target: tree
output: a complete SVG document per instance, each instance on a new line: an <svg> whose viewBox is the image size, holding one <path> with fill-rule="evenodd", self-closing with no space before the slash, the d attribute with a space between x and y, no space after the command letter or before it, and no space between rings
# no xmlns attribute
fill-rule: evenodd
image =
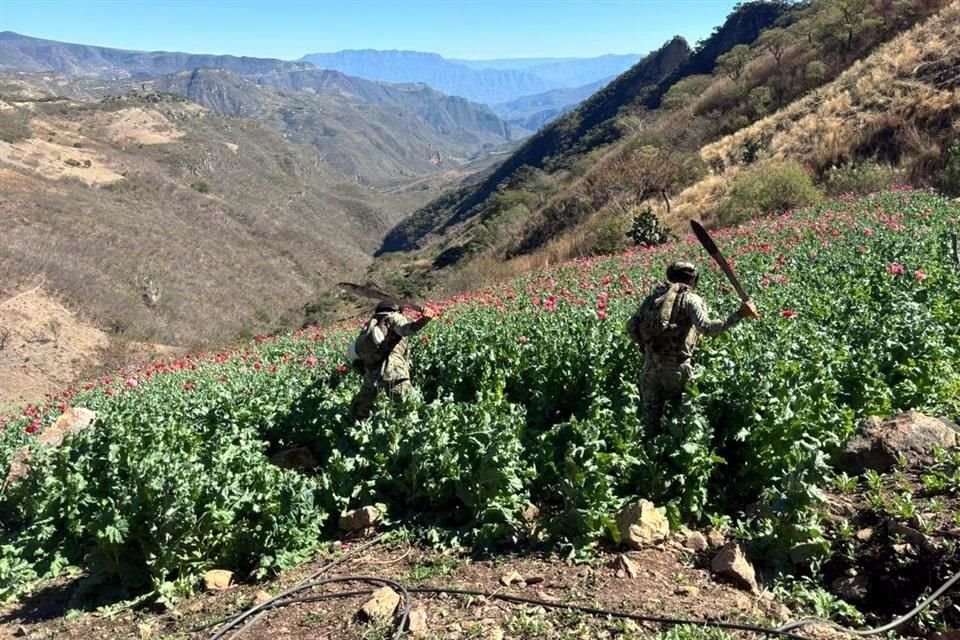
<svg viewBox="0 0 960 640"><path fill-rule="evenodd" d="M714 81L713 76L707 75L692 75L677 82L669 89L662 99L661 104L665 109L676 109L683 108L689 114L693 105L700 96Z"/></svg>
<svg viewBox="0 0 960 640"><path fill-rule="evenodd" d="M738 80L742 74L746 65L750 61L751 51L747 45L739 44L726 53L717 58L717 67L734 81Z"/></svg>
<svg viewBox="0 0 960 640"><path fill-rule="evenodd" d="M763 32L758 39L757 43L760 48L771 53L775 59L777 67L779 68L782 57L786 50L795 40L795 36L791 33L781 28L773 28Z"/></svg>
<svg viewBox="0 0 960 640"><path fill-rule="evenodd" d="M826 44L833 42L838 43L846 54L853 50L856 38L866 31L883 24L883 20L871 12L869 0L821 0L817 5L817 11L815 15L816 31L820 40Z"/></svg>

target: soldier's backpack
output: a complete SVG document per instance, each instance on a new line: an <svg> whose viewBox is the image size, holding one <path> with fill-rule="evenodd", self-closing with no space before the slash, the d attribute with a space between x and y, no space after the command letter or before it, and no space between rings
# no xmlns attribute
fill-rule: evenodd
<svg viewBox="0 0 960 640"><path fill-rule="evenodd" d="M358 363L369 369L373 369L380 366L384 358L384 343L386 339L386 333L378 318L374 317L368 321L352 344L348 347L348 357L354 365Z"/></svg>
<svg viewBox="0 0 960 640"><path fill-rule="evenodd" d="M645 298L638 309L630 318L627 323L627 332L631 339L641 345L645 345L677 327L675 320L675 309L678 296L686 287L676 283L670 283L659 286Z"/></svg>

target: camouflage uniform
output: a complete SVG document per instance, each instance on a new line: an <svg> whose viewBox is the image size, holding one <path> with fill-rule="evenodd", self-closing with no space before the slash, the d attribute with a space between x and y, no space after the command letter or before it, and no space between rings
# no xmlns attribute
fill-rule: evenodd
<svg viewBox="0 0 960 640"><path fill-rule="evenodd" d="M409 364L407 358L407 343L405 338L419 331L428 322L426 317L411 323L401 312L392 312L384 314L376 314L381 321L380 325L387 336L384 340L397 342L378 368L364 370L361 388L351 403L351 414L360 421L369 417L380 389L384 390L393 401L400 402L410 399L415 391L410 381Z"/></svg>
<svg viewBox="0 0 960 640"><path fill-rule="evenodd" d="M725 332L742 320L737 311L724 320L711 320L708 309L702 298L691 290L687 285L679 284L680 289L675 300L670 322L676 325L657 338L644 345L644 363L640 388L644 404L645 422L650 430L659 430L665 404L679 402L685 385L693 373L691 360L701 335L714 336ZM650 295L662 295L668 284L662 284Z"/></svg>

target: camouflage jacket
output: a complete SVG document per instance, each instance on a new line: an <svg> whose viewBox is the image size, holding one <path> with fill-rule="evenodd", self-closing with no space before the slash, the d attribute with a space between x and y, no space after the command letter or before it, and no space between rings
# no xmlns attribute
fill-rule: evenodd
<svg viewBox="0 0 960 640"><path fill-rule="evenodd" d="M377 376L380 381L391 383L410 379L407 355L408 344L405 338L416 333L426 324L427 320L423 319L411 322L402 313L393 312L377 317L380 321L380 327L384 330L389 351L378 371L368 372ZM388 344L392 342L392 349Z"/></svg>
<svg viewBox="0 0 960 640"><path fill-rule="evenodd" d="M677 295L671 315L671 322L675 327L668 330L645 346L645 359L649 366L665 366L678 365L691 359L701 335L712 336L718 335L733 327L742 319L736 311L723 320L714 320L710 318L709 310L701 297L686 286L682 286Z"/></svg>

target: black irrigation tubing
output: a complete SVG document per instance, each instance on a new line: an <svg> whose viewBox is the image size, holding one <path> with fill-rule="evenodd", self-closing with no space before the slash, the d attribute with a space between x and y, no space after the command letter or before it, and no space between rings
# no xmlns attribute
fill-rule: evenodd
<svg viewBox="0 0 960 640"><path fill-rule="evenodd" d="M312 574L293 587L263 603L243 611L236 615L230 616L187 631L190 633L194 633L228 621L228 625L219 630L210 640L218 640L223 637L225 633L247 618L271 607L267 606L298 591L300 586L315 579L324 573L362 552L379 543L383 539L383 534L379 534L369 541L359 546L350 549L341 556L323 565Z"/></svg>

